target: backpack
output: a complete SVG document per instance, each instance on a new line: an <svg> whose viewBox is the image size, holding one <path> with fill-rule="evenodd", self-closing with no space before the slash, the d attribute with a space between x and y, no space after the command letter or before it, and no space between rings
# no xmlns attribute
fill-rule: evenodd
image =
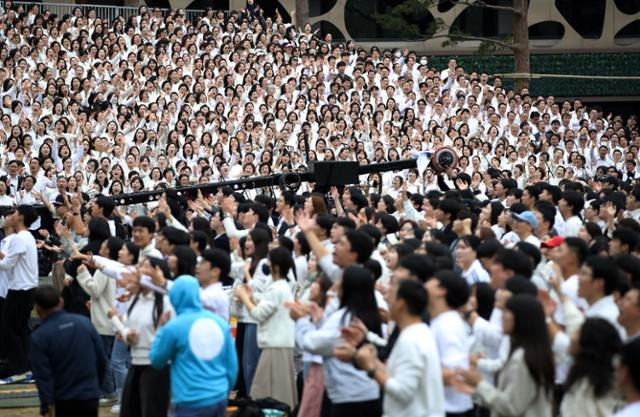
<svg viewBox="0 0 640 417"><path fill-rule="evenodd" d="M288 405L272 398L263 398L265 399L253 400L247 400L231 401L229 405L235 405L239 408L230 417L287 417L291 416L291 410Z"/></svg>

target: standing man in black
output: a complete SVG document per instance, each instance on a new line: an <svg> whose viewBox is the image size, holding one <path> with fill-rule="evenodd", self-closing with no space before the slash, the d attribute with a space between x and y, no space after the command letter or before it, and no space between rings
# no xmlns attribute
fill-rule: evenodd
<svg viewBox="0 0 640 417"><path fill-rule="evenodd" d="M35 291L35 300L36 310L43 323L35 329L31 337L30 360L40 399L40 414L47 417L52 416L60 417L71 416L97 417L100 392L100 384L106 368L107 360L100 337L88 318L83 316L65 312L60 294L51 286L42 286Z"/></svg>

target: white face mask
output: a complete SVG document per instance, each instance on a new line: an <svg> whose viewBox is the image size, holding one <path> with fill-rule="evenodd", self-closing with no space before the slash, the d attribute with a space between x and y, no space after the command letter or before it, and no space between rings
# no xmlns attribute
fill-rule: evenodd
<svg viewBox="0 0 640 417"><path fill-rule="evenodd" d="M420 60L420 64L423 65L427 65L427 61L428 62L426 58L424 58Z"/></svg>

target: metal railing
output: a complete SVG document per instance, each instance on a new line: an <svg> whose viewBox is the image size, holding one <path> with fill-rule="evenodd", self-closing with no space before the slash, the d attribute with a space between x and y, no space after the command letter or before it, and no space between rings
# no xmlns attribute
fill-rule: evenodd
<svg viewBox="0 0 640 417"><path fill-rule="evenodd" d="M37 5L41 13L47 10L54 14L61 16L68 14L73 15L74 9L80 9L83 15L87 15L92 10L96 12L96 17L111 22L116 18L121 16L127 19L132 16L138 16L138 6L134 7L130 6L116 6L93 4L52 3L23 1L13 1L14 6L21 5L26 8ZM185 13L185 18L193 23L196 18L204 16L205 11L200 9L196 10L188 9L182 9ZM145 5L150 14L155 7ZM164 16L172 9L161 9Z"/></svg>

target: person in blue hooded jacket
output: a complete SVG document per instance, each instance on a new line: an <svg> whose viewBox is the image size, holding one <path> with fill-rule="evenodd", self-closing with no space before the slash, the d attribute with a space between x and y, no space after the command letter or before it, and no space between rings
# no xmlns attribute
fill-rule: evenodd
<svg viewBox="0 0 640 417"><path fill-rule="evenodd" d="M238 362L234 345L229 326L220 316L204 309L201 303L199 283L195 277L183 275L177 278L169 292L169 298L178 316L160 328L152 344L149 356L153 367L162 368L171 363L171 377L172 417L195 416L212 417L225 416L228 395L235 383L238 371Z"/></svg>

